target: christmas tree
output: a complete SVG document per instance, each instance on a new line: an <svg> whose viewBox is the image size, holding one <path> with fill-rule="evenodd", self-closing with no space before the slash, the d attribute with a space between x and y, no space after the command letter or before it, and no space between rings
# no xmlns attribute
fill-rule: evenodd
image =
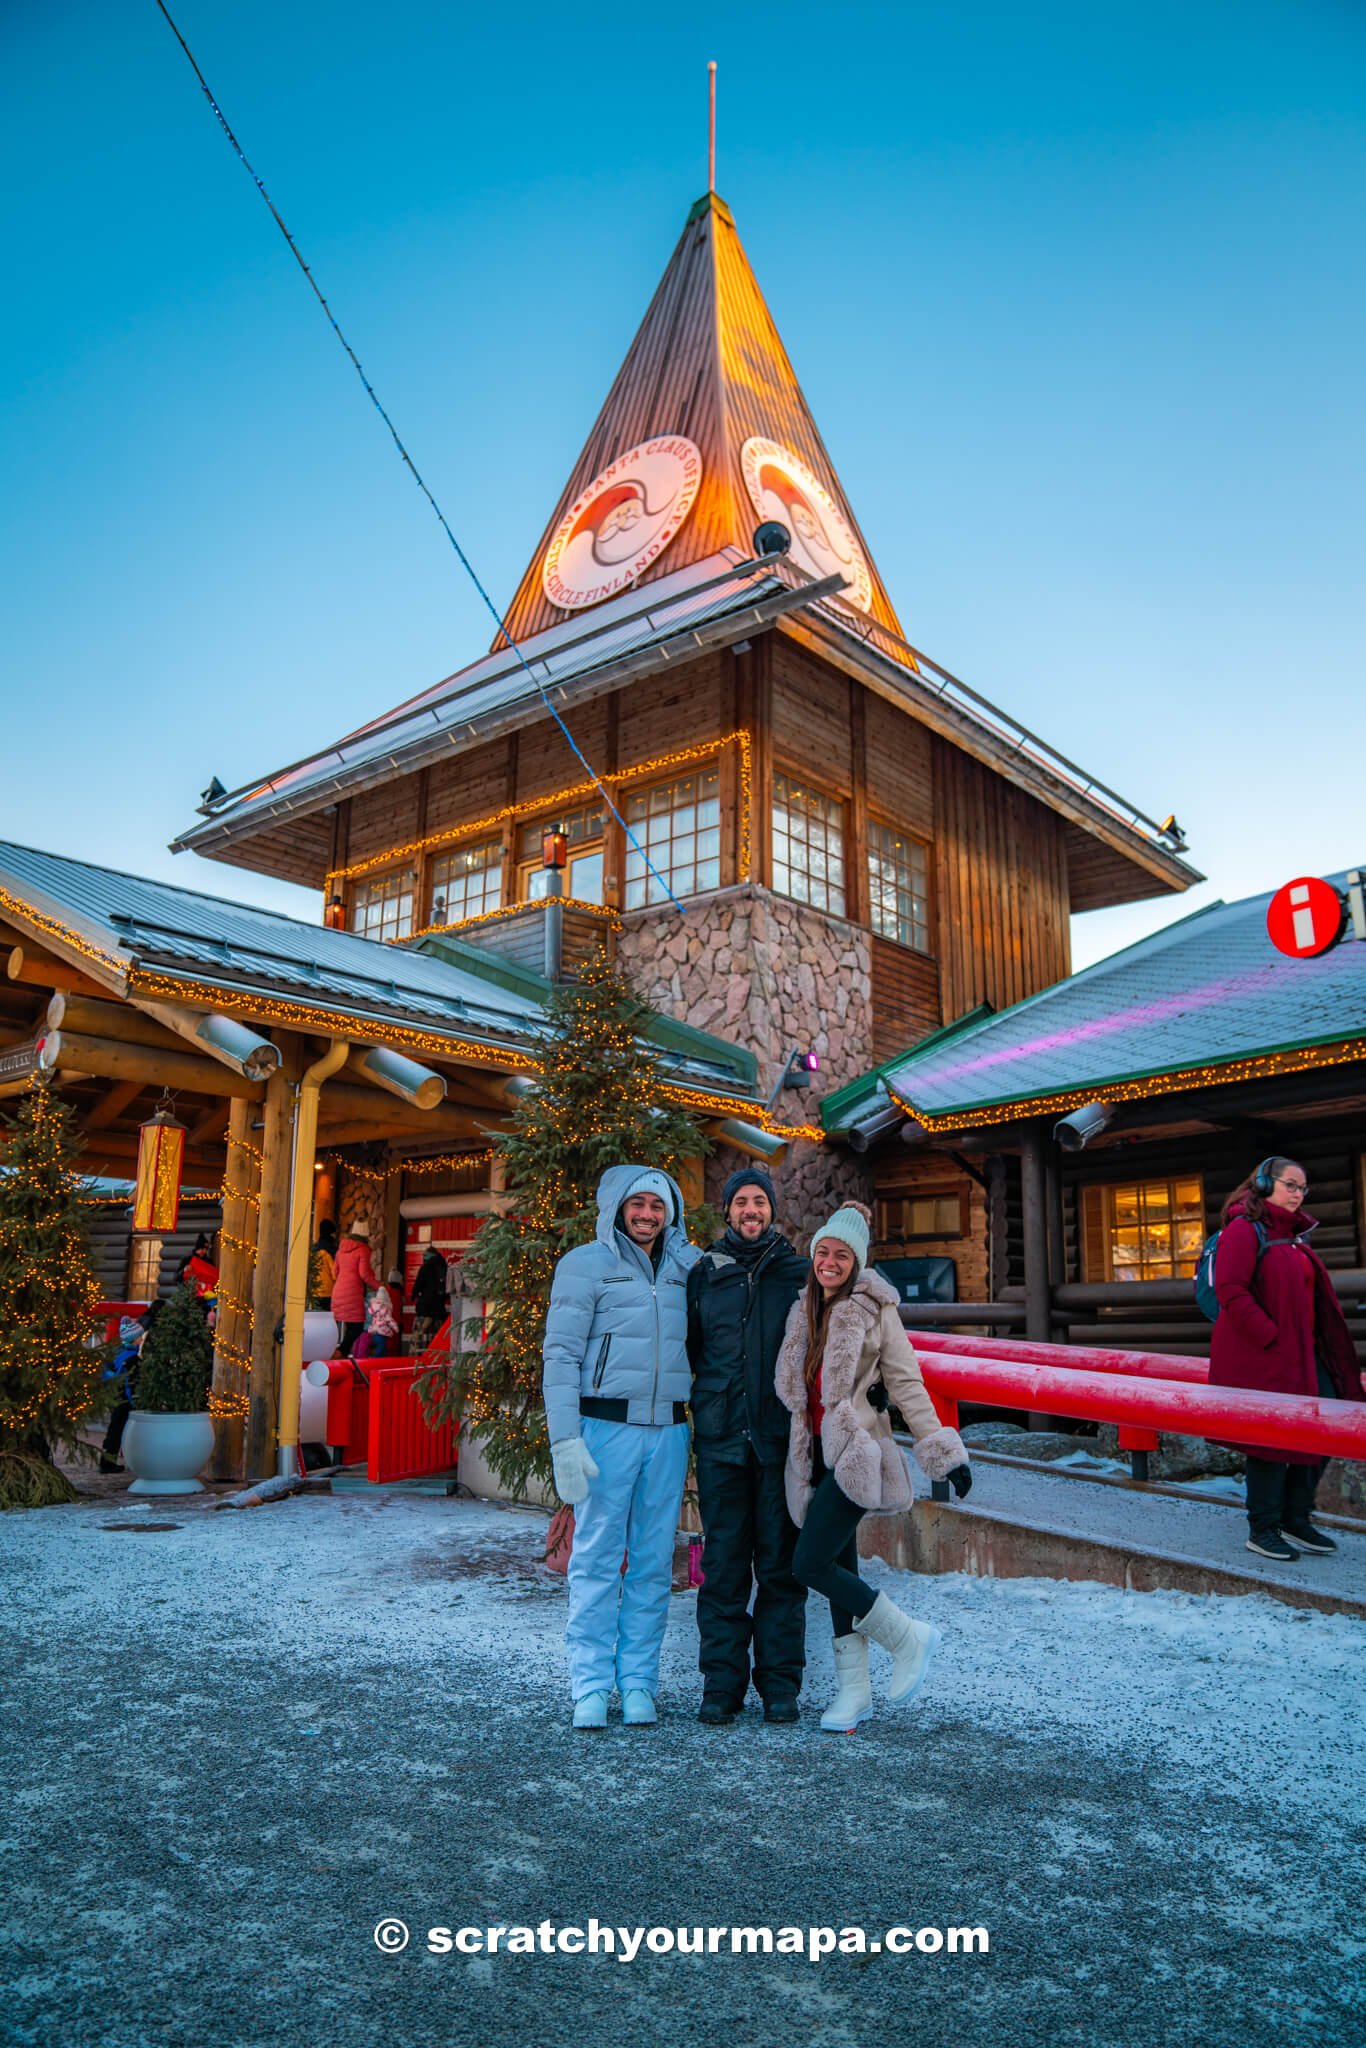
<svg viewBox="0 0 1366 2048"><path fill-rule="evenodd" d="M5 1170L0 1171L0 1508L51 1504L76 1498L75 1490L52 1462L56 1446L78 1455L86 1449L78 1432L114 1398L110 1385L102 1381L103 1349L91 1346L91 1311L99 1296L82 1199L82 1183L72 1166L79 1148L68 1109L44 1081L37 1081L8 1125Z"/></svg>
<svg viewBox="0 0 1366 2048"><path fill-rule="evenodd" d="M663 1168L679 1179L684 1161L700 1159L710 1147L693 1118L664 1104L657 1059L642 1041L654 1020L652 1009L601 951L576 982L557 986L548 1002L549 1031L537 1087L518 1102L511 1131L497 1145L505 1169L506 1213L483 1224L467 1256L463 1274L467 1291L487 1302L487 1336L479 1348L453 1354L450 1365L431 1368L418 1383L433 1423L462 1414L464 1433L479 1442L492 1471L516 1498L533 1478L549 1480L551 1464L541 1392L542 1342L555 1265L562 1253L593 1238L597 1220L596 1186L605 1169L628 1162ZM689 1219L693 1235L711 1235L715 1218L700 1210Z"/></svg>

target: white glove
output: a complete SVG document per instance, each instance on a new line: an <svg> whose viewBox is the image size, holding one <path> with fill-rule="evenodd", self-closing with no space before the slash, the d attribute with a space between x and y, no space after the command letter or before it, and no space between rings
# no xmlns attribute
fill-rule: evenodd
<svg viewBox="0 0 1366 2048"><path fill-rule="evenodd" d="M579 1436L561 1441L551 1446L555 1487L562 1501L571 1506L581 1503L588 1494L590 1481L599 1477L599 1468L592 1458L583 1439Z"/></svg>

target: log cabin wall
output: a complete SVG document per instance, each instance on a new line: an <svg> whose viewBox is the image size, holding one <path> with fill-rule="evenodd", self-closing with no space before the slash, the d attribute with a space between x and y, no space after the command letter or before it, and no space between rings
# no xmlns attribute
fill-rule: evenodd
<svg viewBox="0 0 1366 2048"><path fill-rule="evenodd" d="M956 1162L942 1154L912 1156L901 1146L879 1153L873 1167L874 1191L874 1259L944 1257L954 1261L958 1300L989 1299L987 1191ZM959 1204L960 1227L950 1235L903 1234L907 1201L915 1198L936 1200L936 1206Z"/></svg>
<svg viewBox="0 0 1366 2048"><path fill-rule="evenodd" d="M944 1017L950 1021L983 1001L1001 1010L1067 976L1070 971L1069 897L1064 825L1047 807L937 737L933 742L936 819L935 861L938 943Z"/></svg>
<svg viewBox="0 0 1366 2048"><path fill-rule="evenodd" d="M1108 1278L1102 1234L1107 1227L1097 1191L1139 1183L1200 1177L1203 1196L1202 1235L1218 1227L1221 1208L1231 1191L1258 1164L1260 1142L1302 1162L1311 1188L1305 1209L1319 1220L1311 1242L1329 1270L1350 1270L1366 1265L1366 1117L1292 1118L1272 1137L1210 1133L1167 1138L1161 1134L1096 1149L1061 1164L1068 1281L1103 1282ZM1195 1307L1193 1295L1190 1304L1144 1306L1130 1319L1150 1335L1125 1337L1123 1321L1106 1316L1103 1336L1096 1325L1073 1324L1071 1340L1207 1356L1210 1326ZM1018 1160L1008 1157L1005 1208L1008 1271L1003 1285L1013 1290L1023 1288L1023 1226L1018 1191ZM1348 1313L1349 1327L1366 1363L1366 1313Z"/></svg>

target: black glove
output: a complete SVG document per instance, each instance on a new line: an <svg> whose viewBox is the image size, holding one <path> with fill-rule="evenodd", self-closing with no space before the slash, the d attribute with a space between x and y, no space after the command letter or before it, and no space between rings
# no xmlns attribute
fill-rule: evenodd
<svg viewBox="0 0 1366 2048"><path fill-rule="evenodd" d="M968 1463L963 1463L952 1469L946 1476L960 1498L965 1498L972 1487L972 1474Z"/></svg>

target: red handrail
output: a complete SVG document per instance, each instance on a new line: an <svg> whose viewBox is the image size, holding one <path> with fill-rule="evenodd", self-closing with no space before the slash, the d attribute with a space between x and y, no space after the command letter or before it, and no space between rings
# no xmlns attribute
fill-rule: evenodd
<svg viewBox="0 0 1366 2048"><path fill-rule="evenodd" d="M1046 1365L991 1356L927 1352L920 1359L924 1381L942 1421L955 1424L960 1401L1176 1432L1256 1448L1300 1451L1320 1457L1336 1456L1366 1463L1366 1403L1269 1393L1109 1371L1092 1371L1053 1361Z"/></svg>
<svg viewBox="0 0 1366 2048"><path fill-rule="evenodd" d="M1008 1362L1203 1384L1208 1380L1208 1360L1192 1357L1098 1347L1066 1346L1027 1340L961 1337L945 1331L908 1329L907 1335L918 1354L940 1354L947 1357L998 1358Z"/></svg>

